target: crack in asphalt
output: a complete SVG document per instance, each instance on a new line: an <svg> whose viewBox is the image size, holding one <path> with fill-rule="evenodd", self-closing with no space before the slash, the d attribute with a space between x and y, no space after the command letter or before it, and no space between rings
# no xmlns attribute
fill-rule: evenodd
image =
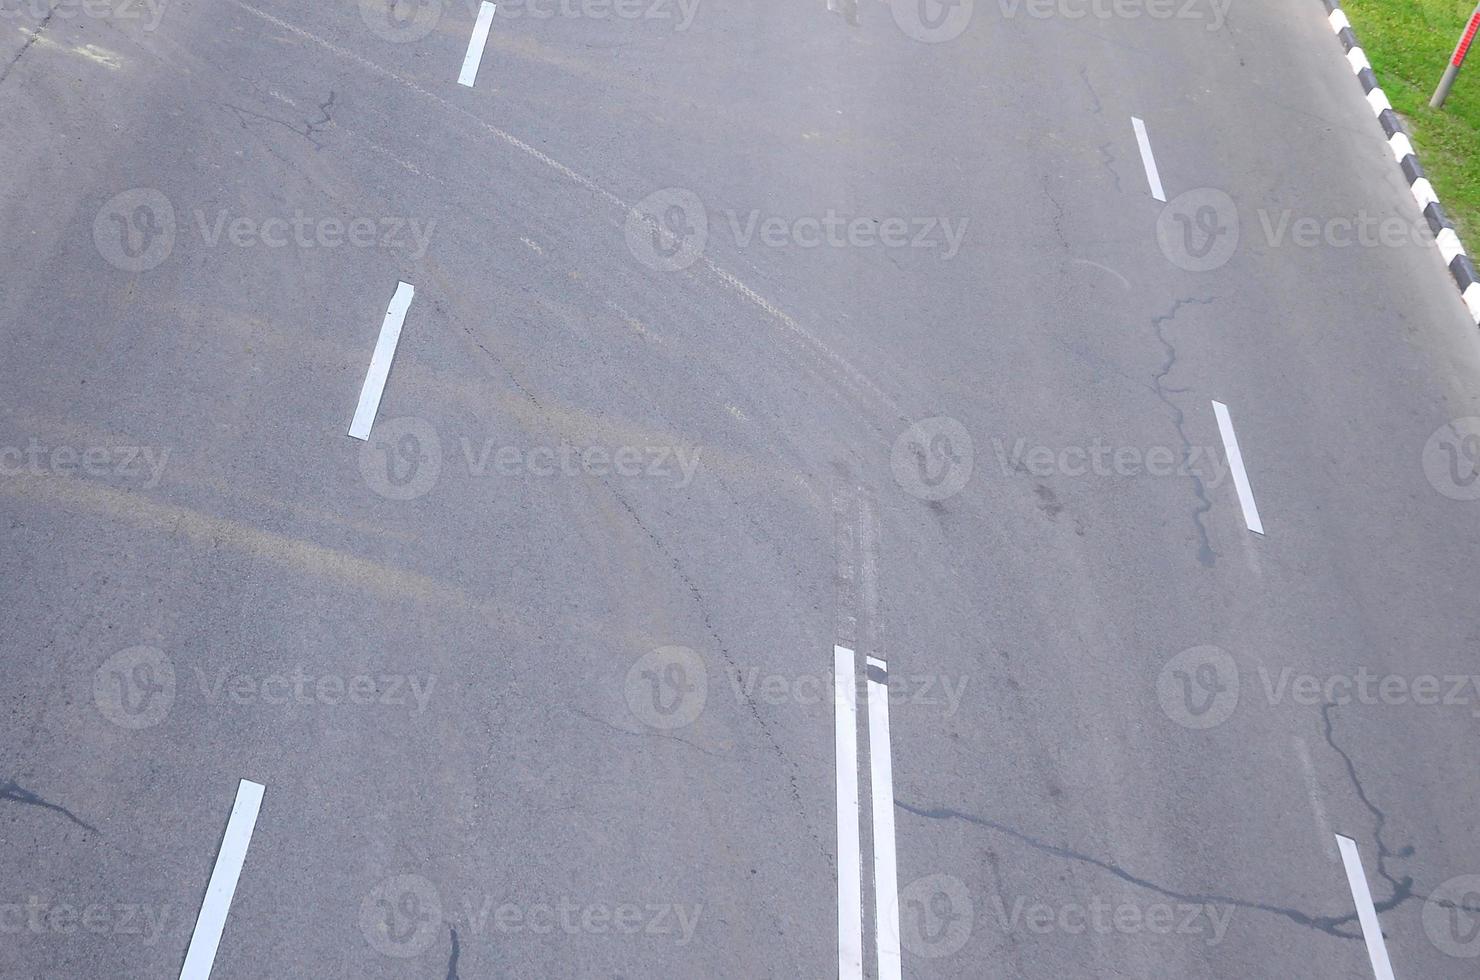
<svg viewBox="0 0 1480 980"><path fill-rule="evenodd" d="M1354 932L1341 928L1358 920L1356 911L1343 915L1315 915L1292 908L1216 894L1180 892L1135 875L1116 864L1070 848L1050 843L991 819L945 807L925 808L896 799L895 807L926 819L957 820L1001 833L1044 853L1099 868L1128 883L1178 901L1225 905L1273 914L1340 939L1363 939L1360 929ZM1414 889L1412 876L1394 877L1386 867L1389 858L1405 859L1414 854L1412 845L1391 850L1382 835L1389 819L1386 814L1369 796L1350 754L1336 743L1332 713L1336 705L1328 703L1322 706L1324 736L1327 744L1342 760L1348 780L1374 822L1373 837L1377 850L1376 873L1390 886L1390 897L1372 903L1379 914L1393 910L1411 899L1430 900L1441 907L1480 914L1480 907L1424 895Z"/></svg>
<svg viewBox="0 0 1480 980"><path fill-rule="evenodd" d="M460 955L460 948L458 934L455 927L450 927L451 939L451 950L445 980L460 980L458 973L458 963Z"/></svg>
<svg viewBox="0 0 1480 980"><path fill-rule="evenodd" d="M896 799L895 805L902 810L927 819L958 820L1002 833L1044 853L1097 867L1128 883L1180 902L1207 904L1220 904L1278 915L1299 924L1342 939L1362 939L1361 933L1342 931L1339 926L1357 919L1355 911L1342 916L1313 916L1295 909L1223 895L1177 891L1137 876L1115 864L1072 849L1049 843L990 819L947 808L931 808L917 807Z"/></svg>
<svg viewBox="0 0 1480 980"><path fill-rule="evenodd" d="M1204 567L1212 567L1216 562L1217 554L1211 547L1209 535L1203 516L1213 508L1202 479L1193 466L1191 456L1193 444L1185 429L1185 413L1169 398L1170 394L1183 393L1185 389L1166 388L1163 382L1176 365L1177 355L1175 347L1165 336L1164 324L1174 319L1182 307L1188 305L1211 305L1218 297L1203 299L1189 297L1176 300L1168 314L1152 317L1151 321L1156 338L1166 350L1167 358L1158 373L1153 376L1154 395L1172 411L1174 423L1183 444L1183 461L1201 505L1193 510L1192 519L1200 540L1198 559Z"/></svg>
<svg viewBox="0 0 1480 980"><path fill-rule="evenodd" d="M675 574L690 594L696 604L705 629L714 641L719 653L731 671L738 673L739 667L713 624L708 604L699 588L690 578L680 562L661 539L641 519L632 505L612 487L608 486L613 496L658 550L669 562ZM787 777L791 796L799 811L805 813L806 807L801 798L796 772L796 763L788 755L766 722L753 698L746 694L742 700L754 721L764 735L773 753L790 768Z"/></svg>
<svg viewBox="0 0 1480 980"><path fill-rule="evenodd" d="M1080 76L1084 83L1093 101L1092 112L1097 115L1102 113L1103 106L1099 97L1088 77L1087 70L1087 66L1082 65L1079 72Z"/></svg>
<svg viewBox="0 0 1480 980"><path fill-rule="evenodd" d="M3 83L15 66L46 29L58 7L53 5L47 12L44 18L30 34L26 41L17 53L0 73L0 83Z"/></svg>
<svg viewBox="0 0 1480 980"><path fill-rule="evenodd" d="M75 824L95 834L100 834L97 828L77 817L68 808L48 801L36 794L22 788L13 779L0 787L0 802L10 801L50 810L61 814Z"/></svg>
<svg viewBox="0 0 1480 980"><path fill-rule="evenodd" d="M292 133L308 140L316 150L322 150L324 144L314 137L333 123L329 110L334 106L335 92L331 90L327 101L319 105L319 111L324 112L324 118L319 120L306 120L301 127L297 124L227 102L214 103L230 110L237 115L239 124L245 129L250 129L245 117L271 123L283 127Z"/></svg>
<svg viewBox="0 0 1480 980"><path fill-rule="evenodd" d="M1400 882L1387 871L1386 863L1389 857L1411 857L1415 850L1410 846L1402 848L1396 853L1389 849L1383 837L1383 831L1388 817L1370 798L1357 772L1356 766L1347 752L1336 743L1334 735L1334 726L1331 714L1334 703L1322 704L1323 733L1326 743L1341 758L1352 786L1361 802L1374 819L1373 838L1377 848L1376 872L1391 887L1392 895L1386 900L1373 902L1379 913L1396 907L1415 895L1411 876L1404 876Z"/></svg>
<svg viewBox="0 0 1480 980"><path fill-rule="evenodd" d="M1109 149L1112 143L1107 140L1099 145L1098 150L1103 155L1102 165L1111 173L1117 192L1122 190L1121 180L1118 174L1111 165L1116 160Z"/></svg>
<svg viewBox="0 0 1480 980"><path fill-rule="evenodd" d="M310 120L305 122L305 129L302 135L312 143L316 149L322 149L322 144L314 135L332 123L330 109L334 106L335 92L330 90L328 99L319 105L319 111L324 114L322 120Z"/></svg>
<svg viewBox="0 0 1480 980"><path fill-rule="evenodd" d="M1054 206L1055 212L1051 222L1055 236L1063 247L1065 251L1069 251L1069 243L1063 232L1063 220L1065 216L1065 210L1063 206L1055 197L1050 189L1048 175L1044 175L1041 182L1044 194Z"/></svg>

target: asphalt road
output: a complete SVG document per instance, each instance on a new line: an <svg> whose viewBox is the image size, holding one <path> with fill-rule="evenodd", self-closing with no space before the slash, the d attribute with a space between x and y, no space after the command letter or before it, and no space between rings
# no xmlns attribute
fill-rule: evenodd
<svg viewBox="0 0 1480 980"><path fill-rule="evenodd" d="M845 974L847 920L860 925L864 976L880 977L880 856L896 855L901 973L913 977L1373 977L1337 834L1354 841L1396 977L1469 977L1480 967L1479 617L1473 584L1480 523L1480 343L1373 118L1315 0L908 3L557 0L498 6L473 86L457 83L478 12L469 2L30 1L0 6L0 577L0 974L22 977L176 977L195 936L241 779L263 786L212 977L825 977ZM370 440L345 435L396 283L415 288ZM834 646L855 650L857 768L840 768ZM1227 405L1263 533L1250 531L1213 402ZM870 717L864 657L888 662L889 733ZM1131 119L1142 119L1168 204L1154 200ZM851 916L846 881L861 866L862 904Z"/></svg>

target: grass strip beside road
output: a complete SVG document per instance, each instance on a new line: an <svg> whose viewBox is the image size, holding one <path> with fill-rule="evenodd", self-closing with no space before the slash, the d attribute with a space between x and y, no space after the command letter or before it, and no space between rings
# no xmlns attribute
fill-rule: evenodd
<svg viewBox="0 0 1480 980"><path fill-rule="evenodd" d="M1480 49L1477 41L1442 110L1432 110L1427 105L1474 7L1473 0L1343 0L1343 6L1387 96L1408 127L1414 144L1443 205L1469 249L1480 249Z"/></svg>

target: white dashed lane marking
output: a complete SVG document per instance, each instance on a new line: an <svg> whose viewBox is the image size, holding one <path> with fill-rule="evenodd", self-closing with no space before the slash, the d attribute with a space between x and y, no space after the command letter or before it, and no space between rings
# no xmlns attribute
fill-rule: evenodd
<svg viewBox="0 0 1480 980"><path fill-rule="evenodd" d="M1212 402L1239 500L1248 529L1254 533L1263 534L1263 530L1236 436L1227 407L1218 401Z"/></svg>
<svg viewBox="0 0 1480 980"><path fill-rule="evenodd" d="M414 287L404 282L400 282L387 310L351 425L348 431L348 436L367 441L375 419L406 315L414 295Z"/></svg>
<svg viewBox="0 0 1480 980"><path fill-rule="evenodd" d="M1165 202L1166 198L1152 151L1144 122L1139 117L1132 117L1133 126L1152 195L1155 200Z"/></svg>
<svg viewBox="0 0 1480 980"><path fill-rule="evenodd" d="M462 86L473 87L475 82L496 8L495 4L485 0L481 5L469 43L458 81Z"/></svg>
<svg viewBox="0 0 1480 980"><path fill-rule="evenodd" d="M262 784L243 779L239 783L238 790L179 978L183 980L208 980L240 874L253 833L264 791Z"/></svg>
<svg viewBox="0 0 1480 980"><path fill-rule="evenodd" d="M1379 919L1372 900L1356 844L1352 839L1339 835L1335 835L1345 868L1349 885L1355 904L1373 972L1376 980L1395 980L1386 948Z"/></svg>
<svg viewBox="0 0 1480 980"><path fill-rule="evenodd" d="M837 775L837 798L836 817L838 848L838 938L839 980L861 980L863 973L862 927L862 884L857 744L857 691L854 650L835 645L835 748Z"/></svg>
<svg viewBox="0 0 1480 980"><path fill-rule="evenodd" d="M867 656L866 661L872 808L875 857L875 876L876 939L879 980L901 980L902 972L900 941L891 749L888 704L888 678L886 662Z"/></svg>

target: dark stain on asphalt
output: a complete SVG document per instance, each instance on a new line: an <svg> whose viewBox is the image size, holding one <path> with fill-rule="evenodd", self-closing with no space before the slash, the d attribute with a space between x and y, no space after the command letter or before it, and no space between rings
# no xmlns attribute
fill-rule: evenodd
<svg viewBox="0 0 1480 980"><path fill-rule="evenodd" d="M61 814L75 824L95 834L100 833L95 827L80 819L67 808L58 804L52 803L33 793L20 787L12 780L0 787L0 802L16 802L25 805L35 806Z"/></svg>
<svg viewBox="0 0 1480 980"><path fill-rule="evenodd" d="M450 927L451 939L451 951L445 980L460 980L458 973L458 963L460 955L460 949L459 938L455 927Z"/></svg>

